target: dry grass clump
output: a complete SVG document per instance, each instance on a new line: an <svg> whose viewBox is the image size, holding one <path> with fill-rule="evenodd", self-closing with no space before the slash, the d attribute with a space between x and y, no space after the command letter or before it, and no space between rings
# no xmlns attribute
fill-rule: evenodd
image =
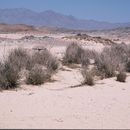
<svg viewBox="0 0 130 130"><path fill-rule="evenodd" d="M128 49L127 45L122 43L123 44L116 44L112 45L110 49L111 49L111 55L112 55L117 59L115 60L119 63L126 63L128 59Z"/></svg>
<svg viewBox="0 0 130 130"><path fill-rule="evenodd" d="M16 48L18 49L14 49L11 51L6 59L5 58L3 63L1 63L0 68L0 88L5 89L10 89L18 87L18 82L20 78L19 73L25 66L26 68L27 61L29 60L29 56L25 50L21 48Z"/></svg>
<svg viewBox="0 0 130 130"><path fill-rule="evenodd" d="M127 77L125 72L121 71L120 71L119 74L117 74L116 78L117 76L117 81L121 82L125 82L126 81L126 77Z"/></svg>
<svg viewBox="0 0 130 130"><path fill-rule="evenodd" d="M73 43L69 45L66 50L65 55L63 58L63 63L68 64L81 64L83 66L88 66L90 63L90 59L95 59L98 53L96 51L87 49L83 49L81 46L76 43Z"/></svg>
<svg viewBox="0 0 130 130"><path fill-rule="evenodd" d="M59 63L57 59L55 57L51 56L49 57L48 58L47 65L47 69L51 72L55 72L58 68L59 67Z"/></svg>
<svg viewBox="0 0 130 130"><path fill-rule="evenodd" d="M90 60L92 59L95 60L98 55L98 53L94 50L84 49L79 45L77 43L73 43L69 45L66 50L65 55L63 58L63 63L64 63L68 65L73 64L80 64L84 67L86 67L90 64Z"/></svg>
<svg viewBox="0 0 130 130"><path fill-rule="evenodd" d="M39 65L35 65L29 72L29 73L26 78L26 82L27 84L38 85L42 84L48 80L51 76L48 72L48 70L47 69L43 69L43 67Z"/></svg>
<svg viewBox="0 0 130 130"><path fill-rule="evenodd" d="M90 61L90 59L89 59L87 51L83 51L82 55L81 56L81 63L82 67L87 67L89 65Z"/></svg>
<svg viewBox="0 0 130 130"><path fill-rule="evenodd" d="M76 43L73 43L69 45L66 50L64 58L63 57L63 62L66 64L70 64L74 63L78 64L81 63L81 56L83 52L83 50L81 46Z"/></svg>
<svg viewBox="0 0 130 130"><path fill-rule="evenodd" d="M102 74L103 76L104 74L105 78L107 78L115 76L115 71L118 65L116 62L115 64L116 60L114 56L115 55L111 55L111 51L110 48L105 48L103 51L96 60L96 65L98 69L98 72L99 70Z"/></svg>
<svg viewBox="0 0 130 130"><path fill-rule="evenodd" d="M94 59L95 60L98 55L98 52L94 50L87 49L83 50L85 51L86 55L89 59Z"/></svg>
<svg viewBox="0 0 130 130"><path fill-rule="evenodd" d="M122 67L126 69L123 69L129 71L130 62L128 62L129 56L128 48L127 45L123 44L114 44L116 45L112 45L111 47L105 47L101 53L97 58L96 56L96 65L100 74L104 76L104 78L107 78L115 76L115 73L116 71L120 72L120 66L124 66ZM121 72L120 76L122 74Z"/></svg>
<svg viewBox="0 0 130 130"><path fill-rule="evenodd" d="M86 67L90 64L91 64L90 60L94 60L94 63L97 58L99 54L97 54L99 53L94 50L85 49L84 51L83 49L83 52L81 56L81 63L83 67L87 66Z"/></svg>
<svg viewBox="0 0 130 130"><path fill-rule="evenodd" d="M86 84L90 86L93 86L94 84L94 76L92 72L88 70L86 69L88 68L84 68L81 73L84 79L82 84L85 85Z"/></svg>
<svg viewBox="0 0 130 130"><path fill-rule="evenodd" d="M50 79L51 75L58 69L59 63L57 59L45 48L46 49L40 50L42 51L37 51L33 53L30 59L31 64L32 65L28 67L29 73L27 77L25 78L27 78L26 81L27 84L38 85L39 85L45 82ZM47 69L42 69L45 68Z"/></svg>
<svg viewBox="0 0 130 130"><path fill-rule="evenodd" d="M18 83L19 79L20 78L19 73L21 70L21 69L25 67L28 59L29 59L29 57L27 53L24 49L20 48L16 48L18 49L15 49L11 51L6 59L4 59L4 62L0 64L0 88L5 89L10 89L18 87Z"/></svg>
<svg viewBox="0 0 130 130"><path fill-rule="evenodd" d="M130 68L130 62L127 62L129 57L128 56L128 50L127 45L122 44L116 45L116 44L109 47L105 47L101 53L98 53L94 51L86 50L84 54L85 59L82 65L83 68L82 73L84 80L84 84L93 85L94 83L94 79L93 79L95 75L102 79L104 78L108 78L116 76L116 72L120 72L119 73L117 76L117 81L124 82L125 82L126 78L125 67L126 62L127 64L127 69ZM92 70L90 70L90 72L88 67L84 67L85 62L86 60L88 64L88 59L93 59L95 60L95 64L92 65L94 65ZM89 65L91 66L90 62L87 66ZM121 70L122 67L122 72ZM92 71L93 70L95 71Z"/></svg>
<svg viewBox="0 0 130 130"><path fill-rule="evenodd" d="M31 64L32 65L28 67L29 73L26 78L26 82L27 84L38 85L42 84L50 79L51 75L58 69L59 63L57 59L45 48L43 50L34 52L31 57L30 60Z"/></svg>
<svg viewBox="0 0 130 130"><path fill-rule="evenodd" d="M127 46L127 61L125 65L126 65L125 68L126 66L126 71L129 72L130 72L130 44L128 45Z"/></svg>
<svg viewBox="0 0 130 130"><path fill-rule="evenodd" d="M27 67L29 63L30 65L29 60L30 62L30 57L26 50L22 48L17 48L13 50L9 53L9 55L7 59L7 63L8 61L10 65L11 64L15 69L19 69L17 70L19 71L24 68L26 68L26 65Z"/></svg>
<svg viewBox="0 0 130 130"><path fill-rule="evenodd" d="M130 72L130 60L128 60L126 64L126 71L129 72Z"/></svg>
<svg viewBox="0 0 130 130"><path fill-rule="evenodd" d="M32 64L35 64L33 65L38 64L39 64L44 66L48 68L47 69L51 71L52 72L56 71L58 69L59 63L57 59L46 49L45 49L41 51L34 52L32 56Z"/></svg>
<svg viewBox="0 0 130 130"><path fill-rule="evenodd" d="M22 48L19 48L12 50L9 55L8 57L8 61L12 64L19 70L23 69L24 68L28 69L26 70L31 70L33 66L34 68L35 64L39 64L45 66L51 71L56 71L54 70L58 69L59 62L58 61L45 47L43 50L34 52L33 51L32 55L27 53L28 52L24 49Z"/></svg>
<svg viewBox="0 0 130 130"><path fill-rule="evenodd" d="M20 76L21 71L26 70L30 71L29 72L28 76L26 76L27 80L26 78L27 83L37 85L37 84L41 84L50 79L51 76L58 68L59 63L57 59L53 56L52 55L48 50L44 50L36 52L35 52L31 55L32 54L28 54L26 50L22 48L16 48L18 49L13 49L9 54L7 58L3 61L5 62L0 63L0 88L3 89L7 89L14 88L18 87L18 82L21 77ZM46 66L46 69L42 69L45 68Z"/></svg>
<svg viewBox="0 0 130 130"><path fill-rule="evenodd" d="M18 87L19 73L18 69L17 69L11 64L9 63L11 62L6 61L5 62L0 64L0 88L3 89L10 89Z"/></svg>

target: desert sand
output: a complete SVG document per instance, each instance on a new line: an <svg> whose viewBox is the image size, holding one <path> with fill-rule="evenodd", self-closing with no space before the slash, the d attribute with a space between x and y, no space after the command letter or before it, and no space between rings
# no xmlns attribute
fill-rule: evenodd
<svg viewBox="0 0 130 130"><path fill-rule="evenodd" d="M86 85L84 86L74 88L70 87L81 83L82 79L80 72L80 68L70 68L63 66L58 71L52 78L52 82L48 82L42 85L38 86L33 86L24 84L24 83L19 86L21 87L14 90L8 90L0 92L0 128L23 128L21 129L28 128L40 128L49 129L47 128L60 129L72 128L75 129L92 129L96 128L101 129L130 129L130 75L128 74L127 78L126 83L121 83L116 81L116 78L113 78L96 81L96 85L91 87ZM28 41L24 42L13 42L11 45L6 42L1 42L0 48L1 50L1 58L3 53L7 53L10 48L14 48L20 46L30 49L34 46L40 45L43 43L28 44L27 45ZM54 43L58 43L50 49L56 56L60 58L63 54L65 50L65 46L61 45L60 46L58 42ZM94 48L100 50L103 46L100 44L95 44L91 45L91 44L86 45L83 43L86 48ZM16 38L16 35L11 36L11 34L7 35L7 33L5 36L13 39L21 38L21 34ZM6 44L5 50L2 49L5 44Z"/></svg>

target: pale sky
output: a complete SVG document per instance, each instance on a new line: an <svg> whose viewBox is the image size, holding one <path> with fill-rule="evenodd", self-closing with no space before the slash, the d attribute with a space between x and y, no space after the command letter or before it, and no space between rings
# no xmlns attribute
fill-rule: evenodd
<svg viewBox="0 0 130 130"><path fill-rule="evenodd" d="M83 19L91 19L100 21L117 22L130 22L130 0L0 0L0 9L11 8L25 8L30 9L34 11L41 12L47 10L52 10L63 14L72 15L78 18Z"/></svg>

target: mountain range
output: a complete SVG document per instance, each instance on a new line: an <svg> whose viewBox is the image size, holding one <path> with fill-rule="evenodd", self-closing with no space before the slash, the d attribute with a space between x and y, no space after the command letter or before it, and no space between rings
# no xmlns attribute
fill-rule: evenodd
<svg viewBox="0 0 130 130"><path fill-rule="evenodd" d="M23 24L37 26L57 27L64 28L73 29L90 30L97 30L112 29L122 27L130 27L130 22L128 23L115 23L103 22L92 20L79 19L71 15L66 15L55 12L51 10L49 10L42 12L36 12L28 9L22 8L15 8L13 9L0 9L0 23L15 24Z"/></svg>

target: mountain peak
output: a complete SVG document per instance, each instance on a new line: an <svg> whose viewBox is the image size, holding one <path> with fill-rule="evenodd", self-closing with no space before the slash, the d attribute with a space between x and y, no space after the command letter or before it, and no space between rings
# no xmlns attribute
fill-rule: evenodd
<svg viewBox="0 0 130 130"><path fill-rule="evenodd" d="M0 9L0 23L17 24L24 24L38 26L44 26L55 27L59 27L73 29L93 30L102 29L111 29L119 27L130 27L130 23L124 24L115 23L101 22L93 20L84 20L78 19L71 15L66 15L52 11L53 10L47 10L43 12L36 12L29 9L23 8L14 8L12 9Z"/></svg>
<svg viewBox="0 0 130 130"><path fill-rule="evenodd" d="M47 10L43 12L46 13L57 13L51 10Z"/></svg>

